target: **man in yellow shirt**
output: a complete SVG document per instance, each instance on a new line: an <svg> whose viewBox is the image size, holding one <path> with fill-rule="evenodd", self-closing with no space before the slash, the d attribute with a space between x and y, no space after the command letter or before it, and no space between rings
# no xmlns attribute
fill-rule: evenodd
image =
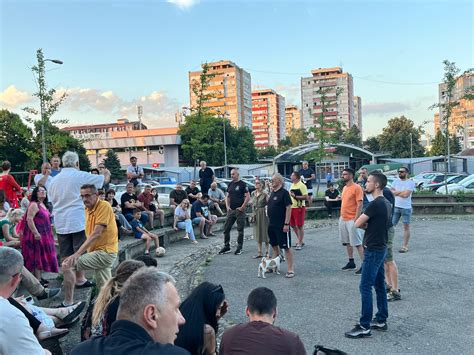
<svg viewBox="0 0 474 355"><path fill-rule="evenodd" d="M118 250L118 232L115 220L115 216L111 206L107 201L100 200L98 196L96 186L89 184L81 186L80 194L85 206L86 222L86 226L85 230L87 239L77 251L72 255L63 260L62 269L64 276L64 290L65 298L62 305L65 306L73 304L74 294L74 287L76 282L75 271L80 270L94 270L95 278L99 290L111 277L111 268L117 256Z"/></svg>
<svg viewBox="0 0 474 355"><path fill-rule="evenodd" d="M301 177L300 173L296 171L292 173L291 178L292 183L290 189L290 194L292 202L292 207L291 214L290 225L293 229L297 237L298 241L296 245L296 250L301 250L304 244L303 240L304 236L304 230L305 210L306 202L308 199L308 191L306 185L301 181Z"/></svg>

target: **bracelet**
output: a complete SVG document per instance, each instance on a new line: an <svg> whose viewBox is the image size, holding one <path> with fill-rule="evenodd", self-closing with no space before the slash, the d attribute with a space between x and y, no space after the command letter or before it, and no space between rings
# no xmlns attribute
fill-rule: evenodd
<svg viewBox="0 0 474 355"><path fill-rule="evenodd" d="M283 224L286 226L287 226L291 225L288 223Z"/></svg>

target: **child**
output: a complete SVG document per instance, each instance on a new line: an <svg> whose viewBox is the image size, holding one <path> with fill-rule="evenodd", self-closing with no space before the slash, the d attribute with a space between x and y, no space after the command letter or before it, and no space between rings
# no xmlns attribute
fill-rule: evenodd
<svg viewBox="0 0 474 355"><path fill-rule="evenodd" d="M140 221L141 215L141 209L133 209L133 219L131 223L132 229L134 233L136 239L142 239L146 241L146 246L145 255L149 255L150 242L153 238L155 246L158 249L159 243L158 236L148 231L143 225Z"/></svg>

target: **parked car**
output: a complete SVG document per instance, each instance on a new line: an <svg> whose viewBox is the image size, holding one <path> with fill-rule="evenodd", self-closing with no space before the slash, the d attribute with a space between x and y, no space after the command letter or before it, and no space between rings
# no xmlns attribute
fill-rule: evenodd
<svg viewBox="0 0 474 355"><path fill-rule="evenodd" d="M430 183L426 185L423 185L423 189L433 191L437 190L438 188L446 185L450 185L456 183L458 183L466 177L467 176L463 174L460 174L451 176L447 175L446 181L445 179L444 181L444 176L438 176Z"/></svg>
<svg viewBox="0 0 474 355"><path fill-rule="evenodd" d="M436 193L440 194L444 194L469 193L474 193L474 174L471 174L460 181L460 182L448 185L439 187L436 191Z"/></svg>
<svg viewBox="0 0 474 355"><path fill-rule="evenodd" d="M165 176L154 176L149 179L157 182L162 185L164 184L167 185L176 185L177 181L175 177Z"/></svg>

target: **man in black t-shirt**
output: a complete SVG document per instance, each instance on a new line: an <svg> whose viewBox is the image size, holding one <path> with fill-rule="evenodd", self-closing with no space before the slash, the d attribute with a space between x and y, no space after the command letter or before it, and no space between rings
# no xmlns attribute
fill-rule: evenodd
<svg viewBox="0 0 474 355"><path fill-rule="evenodd" d="M230 231L234 223L237 221L238 239L238 246L234 254L237 255L241 255L242 251L244 234L245 221L246 217L245 210L250 199L250 195L246 183L240 180L240 175L238 169L231 169L231 176L232 180L229 184L227 190L226 200L227 215L224 227L224 239L225 245L219 252L219 254L225 254L230 253Z"/></svg>
<svg viewBox="0 0 474 355"><path fill-rule="evenodd" d="M340 194L338 190L334 188L334 184L332 183L328 183L328 188L325 192L325 201L324 203L327 209L329 219L330 218L332 217L332 212L333 208L340 208L341 206L341 199Z"/></svg>
<svg viewBox="0 0 474 355"><path fill-rule="evenodd" d="M304 182L308 190L308 202L307 207L311 206L312 200L313 191L313 187L312 183L316 178L314 170L311 167L310 169L307 161L303 161L302 163L302 167L299 171L300 176L303 177L302 181Z"/></svg>
<svg viewBox="0 0 474 355"><path fill-rule="evenodd" d="M209 206L209 198L208 194L204 193L199 200L195 201L192 205L191 212L191 219L194 224L199 225L200 229L200 239L208 239L207 236L216 236L212 231L212 227L217 221L217 216L210 213ZM205 231L206 225L207 227L207 231Z"/></svg>
<svg viewBox="0 0 474 355"><path fill-rule="evenodd" d="M126 191L121 197L121 204L122 212L126 219L130 222L134 219L133 210L137 208L143 210L142 203L138 199L134 192L135 188L133 183L128 183L126 187ZM141 215L140 220L143 225L145 225L149 219L147 213L141 211Z"/></svg>
<svg viewBox="0 0 474 355"><path fill-rule="evenodd" d="M272 178L272 191L269 197L267 205L267 212L269 220L268 230L268 234L273 251L273 259L279 255L279 248L285 250L285 254L288 267L286 277L290 278L294 277L294 263L293 254L291 248L291 233L289 227L291 216L291 210L292 202L289 192L283 188L284 179L280 174L275 174Z"/></svg>
<svg viewBox="0 0 474 355"><path fill-rule="evenodd" d="M191 204L191 205L200 198L200 191L198 187L197 188L196 183L193 179L192 181L191 179L190 186L187 187L185 191Z"/></svg>
<svg viewBox="0 0 474 355"><path fill-rule="evenodd" d="M199 171L200 184L201 192L207 194L212 182L214 181L214 173L212 169L208 167L205 161L201 161L200 164L201 168Z"/></svg>
<svg viewBox="0 0 474 355"><path fill-rule="evenodd" d="M370 329L386 331L387 329L388 308L384 272L384 262L387 250L388 230L391 225L391 206L387 199L385 199L382 192L387 182L386 176L379 172L372 172L369 177L366 183L366 192L373 195L373 201L369 203L365 210L355 222L355 227L366 229L363 242L364 249L365 247L361 279L359 288L361 293L362 307L360 322L352 330L345 333L346 337L353 338L360 338L372 335ZM377 304L378 311L373 320L372 319L373 312L372 287L374 287L376 292Z"/></svg>
<svg viewBox="0 0 474 355"><path fill-rule="evenodd" d="M181 183L177 183L175 189L171 191L169 195L170 201L169 205L172 210L173 214L175 209L183 200L188 198L186 191L183 190L183 187Z"/></svg>

